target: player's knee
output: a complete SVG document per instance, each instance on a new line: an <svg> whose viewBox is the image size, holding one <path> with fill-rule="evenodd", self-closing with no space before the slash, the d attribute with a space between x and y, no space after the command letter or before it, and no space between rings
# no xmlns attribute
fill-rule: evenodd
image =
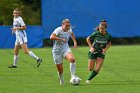
<svg viewBox="0 0 140 93"><path fill-rule="evenodd" d="M100 70L101 69L96 69L94 70L98 73Z"/></svg>
<svg viewBox="0 0 140 93"><path fill-rule="evenodd" d="M15 49L14 51L14 55L18 55L18 53Z"/></svg>
<svg viewBox="0 0 140 93"><path fill-rule="evenodd" d="M94 70L90 68L87 70L92 71Z"/></svg>

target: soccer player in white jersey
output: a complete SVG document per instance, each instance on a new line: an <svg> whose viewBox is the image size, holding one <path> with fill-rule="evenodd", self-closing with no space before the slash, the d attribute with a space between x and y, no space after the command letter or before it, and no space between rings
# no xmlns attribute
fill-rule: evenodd
<svg viewBox="0 0 140 93"><path fill-rule="evenodd" d="M16 36L15 46L14 51L14 63L11 65L7 67L12 68L17 68L17 64L19 52L20 48L22 48L26 54L30 54L28 55L30 56L36 60L37 62L37 67L39 67L39 66L42 61L42 59L37 56L31 51L28 49L27 44L27 36L25 30L26 30L26 26L21 16L21 11L20 10L16 8L13 12L14 19L13 20L13 28L11 28L12 30L12 34L15 34Z"/></svg>
<svg viewBox="0 0 140 93"><path fill-rule="evenodd" d="M76 65L76 63L73 53L72 53L70 48L69 47L68 42L71 35L71 37L74 43L74 47L77 48L77 41L76 41L74 33L73 33L71 28L69 19L64 19L62 22L62 26L55 29L53 33L51 34L50 39L53 40L54 40L53 48L52 50L54 62L56 65L58 72L58 76L60 80L60 84L64 84L63 73L63 58L64 58L68 61L70 62L70 68L71 78L75 77L79 78L80 81L81 79L75 75Z"/></svg>

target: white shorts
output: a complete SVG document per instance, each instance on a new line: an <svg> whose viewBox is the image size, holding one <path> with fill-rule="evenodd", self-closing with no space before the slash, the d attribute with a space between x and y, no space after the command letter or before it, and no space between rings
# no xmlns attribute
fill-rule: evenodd
<svg viewBox="0 0 140 93"><path fill-rule="evenodd" d="M53 55L54 63L57 64L61 64L63 61L63 57L64 59L66 55L70 52L71 52L70 48L68 48L62 51L56 51L58 52L52 51Z"/></svg>
<svg viewBox="0 0 140 93"><path fill-rule="evenodd" d="M15 45L21 45L25 43L27 43L27 37L18 37L17 39L16 37Z"/></svg>

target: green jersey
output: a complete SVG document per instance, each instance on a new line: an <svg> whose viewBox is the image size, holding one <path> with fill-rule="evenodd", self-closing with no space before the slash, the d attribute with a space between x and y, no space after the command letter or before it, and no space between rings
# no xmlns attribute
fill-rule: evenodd
<svg viewBox="0 0 140 93"><path fill-rule="evenodd" d="M93 44L92 44L95 49L95 52L102 52L102 49L106 48L106 46L110 41L111 43L111 36L107 31L105 35L103 35L98 31L93 32L89 37L90 39L91 40L93 41Z"/></svg>

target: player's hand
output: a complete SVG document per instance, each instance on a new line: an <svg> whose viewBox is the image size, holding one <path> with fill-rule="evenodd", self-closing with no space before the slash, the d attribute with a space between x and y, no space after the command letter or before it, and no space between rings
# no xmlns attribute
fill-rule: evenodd
<svg viewBox="0 0 140 93"><path fill-rule="evenodd" d="M9 28L12 30L12 34L14 34L16 30L16 28Z"/></svg>
<svg viewBox="0 0 140 93"><path fill-rule="evenodd" d="M15 28L11 28L12 31L16 31L17 30L16 26Z"/></svg>
<svg viewBox="0 0 140 93"><path fill-rule="evenodd" d="M92 46L90 49L90 52L94 53L95 50Z"/></svg>
<svg viewBox="0 0 140 93"><path fill-rule="evenodd" d="M104 54L106 54L106 49L103 49L102 54L106 55Z"/></svg>
<svg viewBox="0 0 140 93"><path fill-rule="evenodd" d="M75 44L74 42L74 48L77 48L78 47L76 42Z"/></svg>
<svg viewBox="0 0 140 93"><path fill-rule="evenodd" d="M66 43L66 39L62 38L60 39L64 42L62 43Z"/></svg>

